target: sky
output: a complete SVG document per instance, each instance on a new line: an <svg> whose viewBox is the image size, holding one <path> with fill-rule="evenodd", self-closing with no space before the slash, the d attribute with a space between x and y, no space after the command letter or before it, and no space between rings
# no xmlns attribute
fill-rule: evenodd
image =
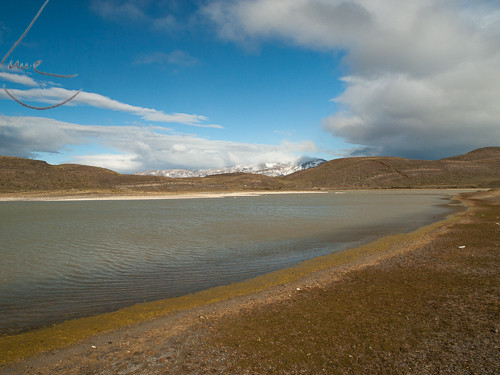
<svg viewBox="0 0 500 375"><path fill-rule="evenodd" d="M122 173L171 168L199 169L266 162L291 162L306 158L330 159L355 156L392 156L431 160L458 155L480 147L500 146L500 1L494 0L74 0L21 0L0 2L0 96L0 154L44 160L52 164L77 163L105 167ZM42 110L29 107L57 107Z"/></svg>

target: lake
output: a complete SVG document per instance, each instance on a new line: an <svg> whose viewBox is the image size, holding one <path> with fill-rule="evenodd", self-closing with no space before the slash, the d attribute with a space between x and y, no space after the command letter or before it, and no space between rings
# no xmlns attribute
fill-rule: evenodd
<svg viewBox="0 0 500 375"><path fill-rule="evenodd" d="M162 299L186 294L216 286L244 280L266 273L291 266L303 260L352 247L385 235L410 231L440 219L458 208L448 205L453 191L363 191L313 194L283 194L213 199L130 200L122 201L22 201L0 202L0 333L14 333L52 324L66 320L111 311L140 302Z"/></svg>

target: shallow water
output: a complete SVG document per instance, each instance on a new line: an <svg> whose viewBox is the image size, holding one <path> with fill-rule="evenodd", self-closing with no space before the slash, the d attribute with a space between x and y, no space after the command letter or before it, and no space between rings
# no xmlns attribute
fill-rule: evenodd
<svg viewBox="0 0 500 375"><path fill-rule="evenodd" d="M443 191L391 191L312 194L291 194L250 197L229 197L221 199L140 200L132 201L16 202L0 202L0 332L7 333L22 331L71 319L109 311L136 303L182 295L215 286L243 280L278 269L285 268L309 258L341 250L389 234L405 232L437 220L453 210L447 203L451 193Z"/></svg>

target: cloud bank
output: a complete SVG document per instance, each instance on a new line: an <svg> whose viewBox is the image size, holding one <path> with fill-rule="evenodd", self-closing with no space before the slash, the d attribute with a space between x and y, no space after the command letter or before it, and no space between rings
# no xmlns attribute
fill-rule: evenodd
<svg viewBox="0 0 500 375"><path fill-rule="evenodd" d="M185 168L189 169L210 168L242 164L255 164L272 160L295 161L300 157L299 153L316 151L313 142L293 143L284 143L279 145L250 144L237 142L210 140L190 135L169 134L161 127L83 125L58 121L50 118L7 116L0 115L0 154L23 157L35 157L40 153L57 153L74 145L90 144L95 141L110 151L106 153L73 156L73 160L66 161L109 168L121 172L133 172L154 169Z"/></svg>
<svg viewBox="0 0 500 375"><path fill-rule="evenodd" d="M65 105L70 105L83 104L99 108L130 113L138 116L144 120L153 122L176 123L197 127L212 128L222 128L222 126L215 124L204 124L208 120L205 116L194 114L174 113L168 114L155 109L135 106L120 102L99 94L82 91L76 97ZM48 88L35 88L26 90L12 89L9 90L15 97L23 101L34 101L51 104L56 104L74 95L77 91L56 87ZM12 100L3 89L0 92L0 99ZM10 74L9 78L18 75ZM23 78L30 78L23 76L19 76Z"/></svg>
<svg viewBox="0 0 500 375"><path fill-rule="evenodd" d="M245 45L276 40L311 49L346 53L343 61L350 74L343 79L347 90L333 100L340 110L322 122L325 130L355 146L350 152L354 155L378 154L430 159L458 154L479 147L500 144L500 21L500 7L493 1L426 0L412 1L388 0L251 0L227 1L217 0L207 4L201 12L216 25L219 37Z"/></svg>
<svg viewBox="0 0 500 375"><path fill-rule="evenodd" d="M35 80L30 77L26 75L17 74L4 72L0 72L0 79L6 81L13 82L19 84L21 84L26 86L30 86L34 87L39 85Z"/></svg>
<svg viewBox="0 0 500 375"><path fill-rule="evenodd" d="M150 25L151 29L161 32L166 32L170 33L182 31L186 26L185 21L179 20L176 14L180 7L178 1L132 0L92 0L89 8L104 19L118 22L139 23Z"/></svg>

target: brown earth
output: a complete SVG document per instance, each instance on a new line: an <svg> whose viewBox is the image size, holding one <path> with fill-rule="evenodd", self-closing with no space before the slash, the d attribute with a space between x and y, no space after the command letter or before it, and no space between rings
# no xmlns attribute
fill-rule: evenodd
<svg viewBox="0 0 500 375"><path fill-rule="evenodd" d="M500 186L500 147L489 147L476 150L463 155L434 161L414 160L391 157L363 157L339 159L332 160L313 168L282 177L270 177L262 175L239 173L215 175L202 178L170 178L164 177L120 174L107 169L73 164L50 165L42 161L4 156L0 156L0 195L4 197L13 196L54 196L125 194L146 194L208 192L249 191L316 190L326 189L425 188L491 188Z"/></svg>
<svg viewBox="0 0 500 375"><path fill-rule="evenodd" d="M500 147L489 147L475 150L466 154L450 158L432 161L414 160L392 157L367 157L336 159L322 164L314 168L297 172L283 178L286 182L287 187L299 186L303 188L338 189L411 188L470 187L500 187Z"/></svg>
<svg viewBox="0 0 500 375"><path fill-rule="evenodd" d="M0 368L2 374L301 374L497 374L500 367L500 191L496 190L463 197L472 209L445 222L413 234L399 236L397 241L379 241L373 246L363 246L349 262L320 270L288 283L283 283L259 293L241 296L224 302L175 313L159 319L90 338L72 347L53 351ZM325 257L319 260L326 262L331 258Z"/></svg>
<svg viewBox="0 0 500 375"><path fill-rule="evenodd" d="M110 170L102 168L73 164L51 165L43 161L12 157L0 156L0 195L5 197L14 196L41 196L69 196L80 195L89 196L112 194L138 194L208 192L246 191L259 190L280 190L284 185L276 179L267 176L241 173L213 176L202 178L168 178L164 177L120 174Z"/></svg>

